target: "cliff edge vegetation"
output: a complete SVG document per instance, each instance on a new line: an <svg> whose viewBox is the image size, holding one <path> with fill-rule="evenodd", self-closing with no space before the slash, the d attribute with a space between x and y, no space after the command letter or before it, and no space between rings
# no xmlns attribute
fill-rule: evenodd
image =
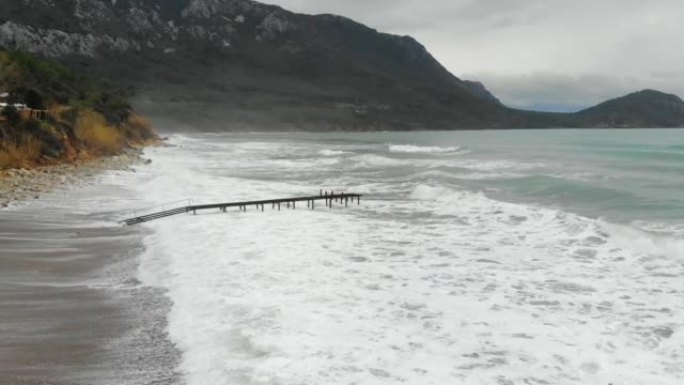
<svg viewBox="0 0 684 385"><path fill-rule="evenodd" d="M37 166L91 159L97 157L117 154L130 147L153 143L157 137L146 119L133 111L128 101L131 92L109 84L102 83L74 72L61 64L20 52L0 50L0 169L29 168Z"/></svg>

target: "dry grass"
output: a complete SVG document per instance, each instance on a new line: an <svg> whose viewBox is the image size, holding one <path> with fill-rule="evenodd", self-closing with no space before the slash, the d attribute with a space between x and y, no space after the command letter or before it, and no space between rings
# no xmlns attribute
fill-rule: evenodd
<svg viewBox="0 0 684 385"><path fill-rule="evenodd" d="M73 109L70 107L58 104L54 104L50 105L48 108L48 112L49 116L53 118L56 121L62 123L67 123L67 121L64 117L64 113Z"/></svg>
<svg viewBox="0 0 684 385"><path fill-rule="evenodd" d="M124 141L122 136L117 128L107 124L105 118L100 114L91 110L84 110L79 113L74 129L76 136L84 143L86 148L97 155L112 155L118 153L124 147Z"/></svg>
<svg viewBox="0 0 684 385"><path fill-rule="evenodd" d="M41 156L41 151L42 145L39 140L32 136L28 136L19 142L15 143L12 142L4 144L0 146L0 169L6 169L27 168L36 164L39 160Z"/></svg>
<svg viewBox="0 0 684 385"><path fill-rule="evenodd" d="M132 113L129 117L126 123L127 128L127 136L129 140L133 143L139 144L143 144L156 139L156 135L150 123L147 119L140 115L136 113Z"/></svg>

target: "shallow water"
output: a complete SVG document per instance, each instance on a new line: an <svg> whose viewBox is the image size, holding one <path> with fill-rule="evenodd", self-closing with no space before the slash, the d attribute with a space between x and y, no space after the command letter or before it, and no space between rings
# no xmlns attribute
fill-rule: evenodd
<svg viewBox="0 0 684 385"><path fill-rule="evenodd" d="M604 131L519 131L334 134L249 134L174 136L170 142L176 146L149 150L153 165L140 169L142 182L135 187L149 206L188 198L199 204L316 194L320 188L366 194L359 207L272 212L220 213L166 219L144 225L150 230L138 275L144 284L166 290L173 304L168 318L171 338L183 354L180 369L189 384L512 384L681 384L684 380L684 206L684 131L664 130Z"/></svg>

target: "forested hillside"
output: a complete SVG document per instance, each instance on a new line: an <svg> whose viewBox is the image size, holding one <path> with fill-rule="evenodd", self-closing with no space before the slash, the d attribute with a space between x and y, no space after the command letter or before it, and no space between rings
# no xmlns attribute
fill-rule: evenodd
<svg viewBox="0 0 684 385"><path fill-rule="evenodd" d="M154 140L156 136L147 121L133 111L128 101L129 92L109 84L99 82L74 72L61 64L24 53L0 50L0 92L2 96L0 116L0 169L26 167L117 154L129 146L144 144Z"/></svg>

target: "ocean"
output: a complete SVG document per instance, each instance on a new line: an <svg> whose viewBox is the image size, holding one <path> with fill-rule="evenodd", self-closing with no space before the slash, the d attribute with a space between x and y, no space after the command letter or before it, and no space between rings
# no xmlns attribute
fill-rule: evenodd
<svg viewBox="0 0 684 385"><path fill-rule="evenodd" d="M504 130L439 132L172 134L166 146L147 148L145 156L153 162L136 166L134 172L111 172L100 176L95 184L61 192L3 212L0 222L0 288L0 324L7 334L0 339L0 382L103 384L177 383L190 385L405 384L681 385L684 377L684 130ZM322 190L364 194L359 205L288 209L209 212L172 217L124 229L116 222L131 216L184 205L316 195Z"/></svg>
<svg viewBox="0 0 684 385"><path fill-rule="evenodd" d="M360 206L289 210L216 213L166 219L146 224L145 252L140 256L139 278L145 286L164 290L171 302L168 318L169 337L181 353L179 372L189 385L244 384L682 384L684 375L684 130L550 130L542 131L203 134L171 136L168 146L147 151L153 164L139 168L135 186L140 208L187 199L196 204L314 195L322 190L365 194Z"/></svg>

